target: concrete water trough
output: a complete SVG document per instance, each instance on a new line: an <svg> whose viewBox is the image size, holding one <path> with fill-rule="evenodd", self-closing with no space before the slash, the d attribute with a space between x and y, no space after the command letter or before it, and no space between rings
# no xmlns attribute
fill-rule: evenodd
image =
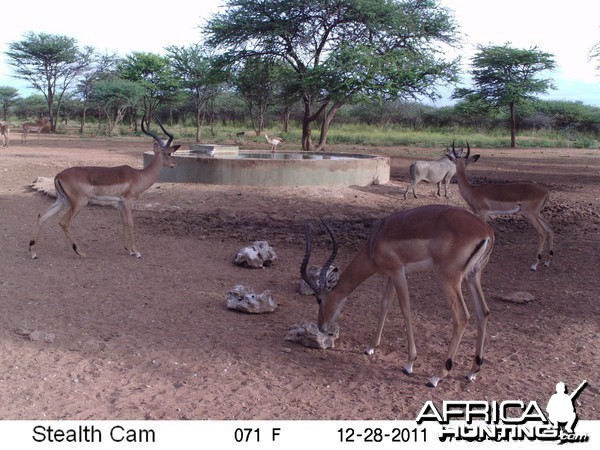
<svg viewBox="0 0 600 450"><path fill-rule="evenodd" d="M297 152L280 152L240 150L235 146L201 145L190 145L190 150L179 150L172 154L177 163L176 169L163 168L158 181L166 182L199 183L229 185L248 185L252 186L265 185L277 186L326 185L366 186L373 184L386 184L390 179L390 158L364 154ZM144 167L152 160L153 152L144 152Z"/></svg>

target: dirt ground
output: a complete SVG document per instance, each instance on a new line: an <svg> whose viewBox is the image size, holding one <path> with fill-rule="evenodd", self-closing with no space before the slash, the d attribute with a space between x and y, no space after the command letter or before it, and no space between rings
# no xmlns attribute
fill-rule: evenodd
<svg viewBox="0 0 600 450"><path fill-rule="evenodd" d="M474 383L464 379L473 358L475 327L472 319L459 348L453 372L433 390L425 385L444 357L452 329L449 308L430 274L411 274L409 281L419 357L412 377L400 371L406 360L406 338L400 309L394 305L387 322L382 344L373 357L363 353L375 330L384 281L377 275L353 292L339 320L341 334L333 350L309 349L282 339L291 326L305 320L316 320L316 301L298 293L299 268L304 252L303 223L325 217L335 231L341 244L336 264L343 269L368 235L376 220L393 212L431 203L464 205L454 181L450 186L450 199L436 198L433 185L419 184L417 199L402 200L411 160L436 158L443 149L333 147L328 150L358 151L392 155L392 181L386 185L363 187L241 187L158 183L137 200L134 217L142 259L134 259L124 252L119 214L111 207L87 206L74 221L74 232L87 256L81 259L72 251L55 217L46 224L39 240L37 261L29 257L28 246L38 214L50 206L52 199L29 188L36 176L52 177L66 167L77 165L142 165L142 152L150 148L148 139L96 139L43 135L39 143L20 144L17 132L9 148L0 151L0 419L414 419L427 400L535 400L545 406L560 380L572 390L586 378L589 383L576 402L579 419L599 419L600 329L599 299L600 151L579 149L475 150L483 157L468 170L473 181L534 180L548 187L552 196L543 214L556 231L555 257L551 267L529 272L538 238L530 224L517 216L492 219L497 242L483 278L484 291L491 309L483 368ZM269 289L280 306L275 313L255 316L231 311L224 306L228 290L241 283L259 292ZM232 265L235 252L255 240L267 240L280 258L273 267L255 270ZM314 236L314 263L323 262L330 248L322 230ZM536 297L530 304L517 304L499 300L497 296L523 290ZM35 341L22 334L31 331L55 334L53 342Z"/></svg>

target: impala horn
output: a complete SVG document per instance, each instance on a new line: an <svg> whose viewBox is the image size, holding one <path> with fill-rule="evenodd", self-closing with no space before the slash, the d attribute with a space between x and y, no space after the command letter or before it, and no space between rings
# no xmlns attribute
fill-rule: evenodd
<svg viewBox="0 0 600 450"><path fill-rule="evenodd" d="M308 276L307 271L307 266L310 258L311 252L311 228L309 223L307 221L305 229L306 250L305 255L300 268L300 273L302 278L306 283L314 292L316 295L319 291L320 287L314 283L312 279Z"/></svg>
<svg viewBox="0 0 600 450"><path fill-rule="evenodd" d="M145 116L143 116L141 123L141 128L143 132L144 133L152 137L160 147L164 147L163 140L155 133L149 130L146 130L144 125L145 121Z"/></svg>
<svg viewBox="0 0 600 450"><path fill-rule="evenodd" d="M330 256L325 263L320 272L318 285L307 275L307 268L311 253L311 230L310 225L308 222L305 227L306 249L305 255L300 268L300 273L302 278L315 293L316 295L325 290L326 284L327 273L337 254L338 245L334 235L329 226L322 220L321 220L331 238L333 248Z"/></svg>
<svg viewBox="0 0 600 450"><path fill-rule="evenodd" d="M173 139L173 134L170 133L165 129L160 121L156 115L154 115L155 119L159 125L162 130L169 138L165 146L169 148L171 144Z"/></svg>

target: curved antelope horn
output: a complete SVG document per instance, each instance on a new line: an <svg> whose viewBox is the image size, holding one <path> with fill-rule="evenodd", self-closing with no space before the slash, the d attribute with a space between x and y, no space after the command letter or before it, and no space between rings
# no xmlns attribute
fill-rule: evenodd
<svg viewBox="0 0 600 450"><path fill-rule="evenodd" d="M314 292L316 294L320 291L320 287L315 284L312 279L308 276L307 271L307 266L310 258L311 250L310 224L307 221L305 229L306 249L305 255L300 268L300 273L302 278L306 283Z"/></svg>
<svg viewBox="0 0 600 450"><path fill-rule="evenodd" d="M144 133L150 136L156 141L158 145L162 147L164 146L161 138L155 133L149 130L146 130L144 126L145 119L145 115L144 115L141 122L141 128L143 132Z"/></svg>
<svg viewBox="0 0 600 450"><path fill-rule="evenodd" d="M322 220L321 220L331 238L332 242L332 246L333 246L331 255L325 263L320 273L319 282L321 289L325 289L327 273L337 254L338 247L337 242L333 233L329 226Z"/></svg>
<svg viewBox="0 0 600 450"><path fill-rule="evenodd" d="M169 148L171 144L173 139L173 134L170 133L165 129L160 121L156 115L154 115L154 117L157 122L162 130L169 138L165 146Z"/></svg>
<svg viewBox="0 0 600 450"><path fill-rule="evenodd" d="M459 156L456 152L455 147L455 143L453 140L452 147L452 152L455 158L459 158Z"/></svg>
<svg viewBox="0 0 600 450"><path fill-rule="evenodd" d="M467 146L467 153L465 159L468 159L470 154L470 147L468 141L466 142Z"/></svg>

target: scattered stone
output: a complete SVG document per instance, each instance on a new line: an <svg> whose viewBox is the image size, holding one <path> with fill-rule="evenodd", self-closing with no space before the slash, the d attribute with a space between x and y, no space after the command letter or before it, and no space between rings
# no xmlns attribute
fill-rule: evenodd
<svg viewBox="0 0 600 450"><path fill-rule="evenodd" d="M299 325L295 325L289 330L284 338L286 340L299 343L306 347L313 348L325 349L334 347L334 342L339 336L339 327L336 323L331 330L325 334L320 331L317 324L304 321Z"/></svg>
<svg viewBox="0 0 600 450"><path fill-rule="evenodd" d="M234 264L249 268L258 268L269 267L277 260L277 256L272 247L270 247L267 241L256 241L249 246L242 248L236 255L234 259Z"/></svg>
<svg viewBox="0 0 600 450"><path fill-rule="evenodd" d="M506 294L496 294L495 299L502 301L520 304L526 304L532 302L535 298L533 295L527 292L519 291Z"/></svg>
<svg viewBox="0 0 600 450"><path fill-rule="evenodd" d="M277 302L273 299L269 290L265 291L259 295L255 294L253 290L240 285L237 285L228 292L226 305L230 309L256 314L269 313L274 312L278 306Z"/></svg>
<svg viewBox="0 0 600 450"><path fill-rule="evenodd" d="M55 334L43 331L35 330L36 331L31 331L25 327L21 326L16 330L16 334L24 337L28 337L32 341L40 341L50 343L54 342L55 338Z"/></svg>
<svg viewBox="0 0 600 450"><path fill-rule="evenodd" d="M327 273L326 280L326 291L329 292L336 286L339 280L339 269L335 266L330 266ZM312 266L307 269L307 274L310 279L317 285L319 285L319 277L321 268L316 266ZM314 292L301 277L299 287L299 292L303 295L314 295Z"/></svg>

